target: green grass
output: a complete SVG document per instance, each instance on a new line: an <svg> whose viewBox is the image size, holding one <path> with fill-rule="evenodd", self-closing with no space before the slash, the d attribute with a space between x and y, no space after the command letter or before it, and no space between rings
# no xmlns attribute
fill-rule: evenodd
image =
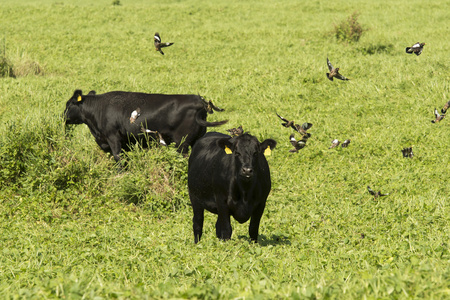
<svg viewBox="0 0 450 300"><path fill-rule="evenodd" d="M0 9L2 40L9 65L25 70L14 77L0 77L0 297L6 299L50 298L87 299L221 298L368 299L447 299L450 295L450 189L446 183L450 175L448 143L449 119L432 125L434 107L440 108L450 99L448 1L398 0L382 4L375 1L351 0L347 2L311 1L224 1L213 5L197 1L121 1L119 6L111 1L48 1L3 0ZM279 142L269 159L273 185L261 223L259 245L249 243L248 224L233 223L233 239L224 243L215 238L215 215L206 213L203 240L194 246L186 176L187 160L171 149L158 147L148 150L137 149L127 154L128 169L118 174L112 158L100 150L84 124L65 131L61 117L65 104L75 89L100 93L117 90L163 93L198 93L227 111L207 116L211 121L231 120L218 131L241 125L259 139L272 138ZM290 130L281 126L275 112L294 121L314 123L307 146L295 155L288 152ZM351 44L337 42L333 27L357 10L359 23L366 30L359 41ZM351 81L329 81L326 77L326 56ZM161 55L153 49L153 33L158 31L166 42L176 42ZM418 41L427 43L421 56L405 54L405 48ZM348 148L328 149L334 138L353 140ZM376 201L367 193L367 186L391 194ZM402 158L401 149L414 145L414 159Z"/></svg>

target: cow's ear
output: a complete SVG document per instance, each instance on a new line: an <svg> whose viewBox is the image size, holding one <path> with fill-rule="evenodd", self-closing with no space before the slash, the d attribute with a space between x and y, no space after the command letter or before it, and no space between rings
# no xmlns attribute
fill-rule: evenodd
<svg viewBox="0 0 450 300"><path fill-rule="evenodd" d="M269 156L271 155L271 150L275 148L277 144L277 143L275 140L271 139L267 139L261 143L261 151L263 151L264 155Z"/></svg>
<svg viewBox="0 0 450 300"><path fill-rule="evenodd" d="M77 102L81 102L83 99L82 95L82 91L80 90L75 90L74 94L72 98L75 99L76 99Z"/></svg>
<svg viewBox="0 0 450 300"><path fill-rule="evenodd" d="M218 146L225 151L226 154L232 154L232 150L233 144L231 143L229 138L225 138L217 141Z"/></svg>

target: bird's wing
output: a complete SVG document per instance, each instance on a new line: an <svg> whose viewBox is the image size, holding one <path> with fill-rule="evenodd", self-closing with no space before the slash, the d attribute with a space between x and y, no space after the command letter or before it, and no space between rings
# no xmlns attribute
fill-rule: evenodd
<svg viewBox="0 0 450 300"><path fill-rule="evenodd" d="M290 121L281 116L277 113L276 113L279 118L283 121L285 122L289 122Z"/></svg>
<svg viewBox="0 0 450 300"><path fill-rule="evenodd" d="M438 118L440 116L436 108L435 107L434 113L436 118Z"/></svg>
<svg viewBox="0 0 450 300"><path fill-rule="evenodd" d="M290 143L295 147L297 145L297 141L294 136L294 134L291 134L290 137Z"/></svg>
<svg viewBox="0 0 450 300"><path fill-rule="evenodd" d="M329 60L327 56L327 64L330 72L331 71L334 69L334 68L330 61Z"/></svg>
<svg viewBox="0 0 450 300"><path fill-rule="evenodd" d="M441 112L445 114L447 110L450 106L450 101L448 101L441 110Z"/></svg>
<svg viewBox="0 0 450 300"><path fill-rule="evenodd" d="M311 123L306 122L301 125L304 130L307 130L312 127L313 124Z"/></svg>
<svg viewBox="0 0 450 300"><path fill-rule="evenodd" d="M349 80L349 79L338 73L337 73L335 77L341 80Z"/></svg>
<svg viewBox="0 0 450 300"><path fill-rule="evenodd" d="M162 43L161 42L160 47L167 47L172 45L175 43Z"/></svg>
<svg viewBox="0 0 450 300"><path fill-rule="evenodd" d="M367 188L369 192L371 195L375 195L376 193L369 187L371 186L367 186Z"/></svg>

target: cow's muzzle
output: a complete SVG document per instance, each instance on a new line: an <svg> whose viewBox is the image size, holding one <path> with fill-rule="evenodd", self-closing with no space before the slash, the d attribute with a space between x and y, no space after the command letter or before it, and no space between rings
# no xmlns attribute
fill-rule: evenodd
<svg viewBox="0 0 450 300"><path fill-rule="evenodd" d="M241 168L240 175L242 177L245 179L251 179L253 175L253 168L244 166L244 167Z"/></svg>

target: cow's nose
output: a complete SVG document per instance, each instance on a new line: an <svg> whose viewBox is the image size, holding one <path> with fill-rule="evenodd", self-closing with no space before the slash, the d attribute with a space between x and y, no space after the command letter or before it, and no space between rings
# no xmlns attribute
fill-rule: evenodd
<svg viewBox="0 0 450 300"><path fill-rule="evenodd" d="M253 169L248 167L243 167L242 170L242 175L249 177L253 175Z"/></svg>

